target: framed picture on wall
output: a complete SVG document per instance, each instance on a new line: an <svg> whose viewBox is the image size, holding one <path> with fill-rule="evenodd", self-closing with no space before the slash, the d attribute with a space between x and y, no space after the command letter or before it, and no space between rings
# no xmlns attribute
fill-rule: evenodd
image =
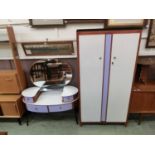
<svg viewBox="0 0 155 155"><path fill-rule="evenodd" d="M146 44L146 48L155 48L155 19L151 19L150 22L149 30Z"/></svg>
<svg viewBox="0 0 155 155"><path fill-rule="evenodd" d="M26 56L39 56L56 55L72 55L74 52L73 42L71 41L57 41L55 42L28 42L22 43L22 46Z"/></svg>
<svg viewBox="0 0 155 155"><path fill-rule="evenodd" d="M107 19L106 22L105 26L108 28L132 28L130 27L135 28L133 27L139 28L143 28L145 24L146 23L144 19Z"/></svg>
<svg viewBox="0 0 155 155"><path fill-rule="evenodd" d="M33 27L43 27L58 26L63 26L64 24L64 20L62 19L29 19L30 25Z"/></svg>

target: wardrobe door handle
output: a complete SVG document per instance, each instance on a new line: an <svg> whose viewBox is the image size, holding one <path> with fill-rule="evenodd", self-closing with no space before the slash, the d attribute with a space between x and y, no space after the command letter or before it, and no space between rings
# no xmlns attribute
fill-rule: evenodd
<svg viewBox="0 0 155 155"><path fill-rule="evenodd" d="M102 57L99 57L99 60L102 60Z"/></svg>

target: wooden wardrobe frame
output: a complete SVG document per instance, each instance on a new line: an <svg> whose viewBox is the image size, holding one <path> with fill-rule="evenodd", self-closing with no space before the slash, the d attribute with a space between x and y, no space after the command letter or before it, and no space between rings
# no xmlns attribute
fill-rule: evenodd
<svg viewBox="0 0 155 155"><path fill-rule="evenodd" d="M86 35L101 34L105 34L103 35L110 34L119 34L123 33L121 34L128 33L140 33L138 48L135 64L133 77L132 82L132 88L133 88L135 74L136 70L137 62L140 46L142 31L141 29L137 29L123 30L110 30L106 29L108 30L98 29L90 29L86 30L77 30L77 50L78 62L77 60L78 66L78 80L79 96L79 110L80 116L79 116L80 121L79 122L81 127L84 124L124 124L126 127L128 122L129 109L131 98L131 94L130 92L130 97L128 107L128 111L126 119L126 120L125 124L124 122L108 122L104 121L103 123L103 121L99 122L81 122L81 103L80 86L80 60L79 43L79 35ZM112 49L112 43L111 45L111 51ZM105 56L105 51L103 51L103 52ZM110 54L110 58L111 56L112 51ZM111 67L111 63L109 68L110 69ZM102 114L101 112L101 116L102 118ZM113 35L112 38L113 40ZM109 83L108 86L109 88ZM132 91L132 89L130 90ZM109 77L110 79L110 76ZM106 110L107 112L107 109ZM107 118L107 115L106 116Z"/></svg>

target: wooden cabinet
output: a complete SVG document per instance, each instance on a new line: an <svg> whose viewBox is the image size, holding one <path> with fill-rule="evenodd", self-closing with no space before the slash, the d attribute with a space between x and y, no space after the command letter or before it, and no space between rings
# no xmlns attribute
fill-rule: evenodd
<svg viewBox="0 0 155 155"><path fill-rule="evenodd" d="M134 84L132 91L132 95L131 100L129 112L131 114L139 114L139 125L141 122L141 117L142 115L155 114L155 78L154 74L155 62L155 58L153 57L139 57L138 60L137 68L136 73Z"/></svg>
<svg viewBox="0 0 155 155"><path fill-rule="evenodd" d="M108 31L100 30L84 30L80 31L80 29L77 33L78 43L78 51L79 73L79 78L80 100L80 105L81 123L99 123L103 122L110 123L126 123L127 119L129 103L131 92L135 66L140 42L141 30L112 30Z"/></svg>
<svg viewBox="0 0 155 155"><path fill-rule="evenodd" d="M14 102L10 103L3 103L2 102L1 107L3 114L3 115L8 116L18 116L19 115L18 111L17 107L18 108L16 103Z"/></svg>
<svg viewBox="0 0 155 155"><path fill-rule="evenodd" d="M23 102L22 104L21 96L19 95L0 95L0 118L21 118L24 113L25 109Z"/></svg>
<svg viewBox="0 0 155 155"><path fill-rule="evenodd" d="M13 70L8 70L4 71L0 71L0 86L1 84L0 90L0 94L19 94L21 90L19 83L18 78L17 72Z"/></svg>
<svg viewBox="0 0 155 155"><path fill-rule="evenodd" d="M130 113L155 113L155 92L133 92L131 102L130 109Z"/></svg>
<svg viewBox="0 0 155 155"><path fill-rule="evenodd" d="M13 29L10 25L9 27L7 27L8 36L9 40L9 44L12 50L13 62L14 63L13 67L10 68L10 70L1 70L0 73L0 118L19 118L19 123L21 122L20 119L24 113L25 109L23 104L21 100L21 96L20 94L22 90L26 88L26 81L24 72L21 65L18 52L17 47L16 41Z"/></svg>

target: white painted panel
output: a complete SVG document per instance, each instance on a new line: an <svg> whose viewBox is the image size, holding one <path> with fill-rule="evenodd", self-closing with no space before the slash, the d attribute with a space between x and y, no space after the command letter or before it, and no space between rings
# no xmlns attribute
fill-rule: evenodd
<svg viewBox="0 0 155 155"><path fill-rule="evenodd" d="M132 83L134 72L136 58L138 47L139 38L140 34L138 33L131 33L129 34L114 34L113 37L112 51L111 64L110 76L109 95L108 101L107 116L107 122L126 122L127 115L129 102L132 84ZM114 63L112 66L112 62Z"/></svg>
<svg viewBox="0 0 155 155"><path fill-rule="evenodd" d="M90 24L86 23L80 24L67 24L63 27L44 28L32 28L30 25L26 24L20 25L20 24L25 22L25 24L28 20L18 20L13 22L17 24L18 25L14 25L13 26L15 34L16 40L18 43L18 50L20 58L21 59L41 59L46 58L44 59L51 58L76 58L77 56L77 50L76 35L76 31L79 29L91 29L102 28L105 26L101 23L94 23ZM22 42L41 41L46 41L47 38L50 41L57 41L72 40L73 42L74 50L75 52L71 55L66 55L48 56L26 56L20 43ZM3 52L4 50L0 48L0 54L2 51L2 54L0 56L0 60L3 59L11 59L10 54L7 53L9 52ZM8 39L6 31L6 29L0 29L0 40L6 40ZM9 22L6 20L1 20L0 18L0 23L6 24ZM9 48L6 50L10 50Z"/></svg>
<svg viewBox="0 0 155 155"><path fill-rule="evenodd" d="M27 19L0 19L0 26L6 25L17 24L29 24L29 20Z"/></svg>
<svg viewBox="0 0 155 155"><path fill-rule="evenodd" d="M84 122L100 122L101 120L101 109L102 91L103 71L104 50L104 45L105 35L101 35L97 34L99 35L82 35L79 37L80 65L80 85L81 105L81 121ZM99 58L101 57L102 59Z"/></svg>
<svg viewBox="0 0 155 155"><path fill-rule="evenodd" d="M3 59L13 59L12 51L11 50L9 44L6 43L2 44L4 43L0 43L0 60Z"/></svg>
<svg viewBox="0 0 155 155"><path fill-rule="evenodd" d="M146 44L148 35L148 32L149 24L146 29L143 29L143 33L142 34L140 48L139 52L139 56L155 56L155 48L146 48Z"/></svg>
<svg viewBox="0 0 155 155"><path fill-rule="evenodd" d="M6 29L0 29L0 41L8 41L9 40L8 37Z"/></svg>
<svg viewBox="0 0 155 155"><path fill-rule="evenodd" d="M142 38L141 41L140 47L139 56L155 56L155 49L153 48L146 48L146 43L147 39L146 38Z"/></svg>

